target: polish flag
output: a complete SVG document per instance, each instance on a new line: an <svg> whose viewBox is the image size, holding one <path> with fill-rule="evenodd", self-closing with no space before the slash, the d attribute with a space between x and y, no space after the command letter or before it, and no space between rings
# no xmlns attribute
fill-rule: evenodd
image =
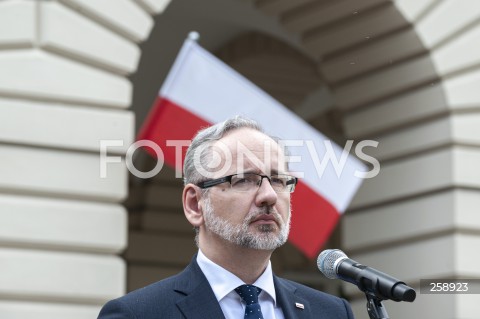
<svg viewBox="0 0 480 319"><path fill-rule="evenodd" d="M289 166L293 175L303 174L292 196L292 223L289 241L310 258L314 258L330 235L341 215L345 210L361 183L361 178L355 176L365 171L365 166L355 158L349 155L295 114L227 65L198 45L198 43L189 36L181 49L137 138L139 140L149 140L158 144L163 152L164 162L181 172L183 161L176 161L178 148L167 142L174 140L191 140L198 130L236 115L240 115L256 120L268 134L284 140L295 141L289 148L291 159L295 160ZM186 147L182 151L184 157Z"/></svg>

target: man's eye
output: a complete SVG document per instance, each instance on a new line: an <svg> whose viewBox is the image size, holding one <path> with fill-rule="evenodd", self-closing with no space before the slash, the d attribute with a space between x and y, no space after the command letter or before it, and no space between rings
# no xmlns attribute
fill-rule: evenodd
<svg viewBox="0 0 480 319"><path fill-rule="evenodd" d="M256 175L244 174L246 175L242 175L235 177L237 178L232 179L232 185L251 184L257 183L258 178L257 177Z"/></svg>
<svg viewBox="0 0 480 319"><path fill-rule="evenodd" d="M239 179L235 179L234 182L233 180L234 184L239 184L246 183L249 181L245 178L237 178Z"/></svg>
<svg viewBox="0 0 480 319"><path fill-rule="evenodd" d="M274 184L281 185L285 185L285 180L281 178L276 177L272 177L271 179L271 183Z"/></svg>

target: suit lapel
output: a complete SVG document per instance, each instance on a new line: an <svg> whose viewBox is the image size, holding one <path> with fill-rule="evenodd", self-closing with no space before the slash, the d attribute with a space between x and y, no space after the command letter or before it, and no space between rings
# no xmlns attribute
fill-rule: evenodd
<svg viewBox="0 0 480 319"><path fill-rule="evenodd" d="M210 285L202 271L200 269L196 261L196 254L192 261L179 278L179 279L174 290L186 296L177 302L177 305L180 310L187 319L224 318L223 313Z"/></svg>
<svg viewBox="0 0 480 319"><path fill-rule="evenodd" d="M283 312L285 318L294 319L302 319L313 318L313 317L310 311L310 305L308 301L296 295L296 287L288 282L274 275L274 281L277 301Z"/></svg>

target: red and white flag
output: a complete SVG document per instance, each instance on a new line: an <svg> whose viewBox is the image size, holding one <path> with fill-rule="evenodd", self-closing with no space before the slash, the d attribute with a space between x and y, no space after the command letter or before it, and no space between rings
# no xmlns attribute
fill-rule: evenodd
<svg viewBox="0 0 480 319"><path fill-rule="evenodd" d="M292 196L292 225L289 240L307 256L314 258L327 239L361 183L361 179L355 175L366 170L360 161L345 152L295 114L227 65L198 45L196 41L188 38L180 51L138 136L137 140L150 140L159 145L163 152L165 163L181 171L183 161L176 161L176 148L166 142L170 140L191 140L199 129L225 120L236 115L240 115L256 120L268 134L284 140L295 141L294 146L289 148L290 156L296 156L296 161L290 164L290 171L304 173Z"/></svg>

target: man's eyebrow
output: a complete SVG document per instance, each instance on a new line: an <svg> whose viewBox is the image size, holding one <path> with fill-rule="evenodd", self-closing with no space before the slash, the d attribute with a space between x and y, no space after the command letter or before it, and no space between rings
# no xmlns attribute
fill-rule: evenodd
<svg viewBox="0 0 480 319"><path fill-rule="evenodd" d="M250 169L245 169L240 172L240 170L238 170L238 173L248 174L250 173L257 174L261 174L262 172L258 169L248 168Z"/></svg>
<svg viewBox="0 0 480 319"><path fill-rule="evenodd" d="M246 169L243 171L238 173L241 173L246 174L251 173L260 175L264 175L262 171L259 169L255 169L251 168L253 169ZM289 173L283 171L281 172L275 169L273 169L269 171L270 175L284 175Z"/></svg>

